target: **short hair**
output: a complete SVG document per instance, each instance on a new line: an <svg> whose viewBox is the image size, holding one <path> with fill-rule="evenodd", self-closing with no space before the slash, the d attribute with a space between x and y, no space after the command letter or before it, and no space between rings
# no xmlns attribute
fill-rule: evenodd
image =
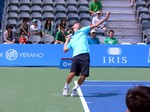
<svg viewBox="0 0 150 112"><path fill-rule="evenodd" d="M60 30L62 29L66 29L65 28L64 26L60 26Z"/></svg>
<svg viewBox="0 0 150 112"><path fill-rule="evenodd" d="M136 86L132 88L128 90L128 91L126 95L126 104L130 112L150 112L150 87L144 86Z"/></svg>
<svg viewBox="0 0 150 112"><path fill-rule="evenodd" d="M113 32L114 34L114 30L109 30L108 34L110 34L110 32Z"/></svg>

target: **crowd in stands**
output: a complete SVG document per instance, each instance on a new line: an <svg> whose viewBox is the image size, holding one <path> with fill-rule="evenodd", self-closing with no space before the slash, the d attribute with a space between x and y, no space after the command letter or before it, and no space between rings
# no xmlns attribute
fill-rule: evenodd
<svg viewBox="0 0 150 112"><path fill-rule="evenodd" d="M39 43L44 43L42 40L44 37L48 37L49 35L49 42L46 43L57 44L64 44L64 43L66 40L66 36L72 33L72 29L70 24L67 22L67 18L61 18L60 23L56 23L51 17L46 18L46 20L44 24L39 20L38 19L34 19L30 20L28 17L22 19L22 22L17 31L18 32L13 31L13 25L9 24L6 25L6 31L4 31L3 36L4 44L9 44L18 43L23 44L32 43L30 39L31 36L39 36L41 37L41 42L40 40ZM117 38L114 37L114 33L113 29L108 31L107 28L107 21L104 21L103 23L93 30L91 32L88 36L89 44L117 44L119 43L117 39ZM103 14L103 10L102 3L98 0L93 0L89 2L89 8L87 9L91 17L90 18L91 21L90 24L86 22L85 25L89 24L89 25L92 24L96 23L98 20L102 20L104 18ZM106 37L103 43L99 37L96 37L100 35ZM131 0L131 8L134 4L135 0ZM102 34L98 34L98 32L102 32ZM108 34L108 38L107 36ZM48 42L48 39L47 40Z"/></svg>

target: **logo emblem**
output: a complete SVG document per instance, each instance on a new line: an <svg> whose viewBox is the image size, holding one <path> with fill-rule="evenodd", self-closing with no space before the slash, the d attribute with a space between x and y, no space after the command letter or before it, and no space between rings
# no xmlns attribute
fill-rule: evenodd
<svg viewBox="0 0 150 112"><path fill-rule="evenodd" d="M108 52L109 55L121 55L122 53L120 48L114 47L115 48L111 47L113 48L109 48L107 52Z"/></svg>
<svg viewBox="0 0 150 112"><path fill-rule="evenodd" d="M12 61L16 59L18 56L18 52L17 51L13 49L10 49L6 51L5 56L8 60Z"/></svg>

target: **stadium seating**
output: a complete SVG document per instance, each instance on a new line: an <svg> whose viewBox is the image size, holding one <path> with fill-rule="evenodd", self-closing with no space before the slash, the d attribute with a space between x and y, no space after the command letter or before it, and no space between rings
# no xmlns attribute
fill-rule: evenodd
<svg viewBox="0 0 150 112"><path fill-rule="evenodd" d="M43 36L41 41L45 44L50 44L54 41L54 37L52 36Z"/></svg>
<svg viewBox="0 0 150 112"><path fill-rule="evenodd" d="M29 37L29 41L33 44L39 44L41 41L41 37L36 35L33 35Z"/></svg>
<svg viewBox="0 0 150 112"><path fill-rule="evenodd" d="M33 19L37 19L41 21L43 23L47 18L51 18L54 22L54 27L56 28L62 18L66 18L67 20L67 26L71 26L74 22L75 21L79 20L82 24L83 26L90 25L92 17L89 13L88 6L89 8L89 2L93 1L91 0L6 0L5 2L5 6L3 9L3 18L2 27L4 30L7 23L13 24L16 29L18 28L21 23L23 18L27 17L32 21ZM133 16L133 12L135 12L136 17L141 30L140 34L144 34L143 33L145 29L150 29L145 25L147 21L148 26L149 25L150 17L150 1L148 0L136 0L135 5L132 10L127 1L119 0L115 4L114 0L110 1L105 0L101 0L102 3L104 7L103 8L103 13L104 17L107 11L111 11L113 13L112 14L108 20L109 27L108 31L110 29L114 29L117 37L124 35L123 36L129 35L130 37L134 35L136 32L134 32L135 30L138 31L138 27L135 27L138 25L135 25L136 19L133 19L134 15ZM121 25L125 27L127 26L127 28L125 29L121 28L120 29ZM134 31L130 30L126 29L129 28L134 28ZM130 15L128 16L124 15L126 14ZM116 14L120 14L119 16ZM124 21L126 25L123 23ZM98 34L100 34L99 31ZM132 24L131 26L129 25ZM133 33L130 32L132 31ZM124 33L127 32L126 34ZM136 36L139 34L135 35Z"/></svg>

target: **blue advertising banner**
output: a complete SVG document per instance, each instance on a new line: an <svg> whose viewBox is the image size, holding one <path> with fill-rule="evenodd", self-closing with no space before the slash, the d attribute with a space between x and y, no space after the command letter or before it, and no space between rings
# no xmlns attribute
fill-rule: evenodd
<svg viewBox="0 0 150 112"><path fill-rule="evenodd" d="M63 45L47 44L28 44L24 45L20 44L15 44L11 45L1 44L0 47L0 66L55 66L65 68L70 68L71 64L72 52L72 50L66 53L63 52ZM90 52L91 62L90 66L93 67L150 67L150 46L148 45L90 45Z"/></svg>
<svg viewBox="0 0 150 112"><path fill-rule="evenodd" d="M46 44L44 45L36 44L38 45L29 44L25 45L23 44L19 44L11 45L1 44L0 47L0 66L59 66L60 60L64 53L63 52L62 45L50 45Z"/></svg>

